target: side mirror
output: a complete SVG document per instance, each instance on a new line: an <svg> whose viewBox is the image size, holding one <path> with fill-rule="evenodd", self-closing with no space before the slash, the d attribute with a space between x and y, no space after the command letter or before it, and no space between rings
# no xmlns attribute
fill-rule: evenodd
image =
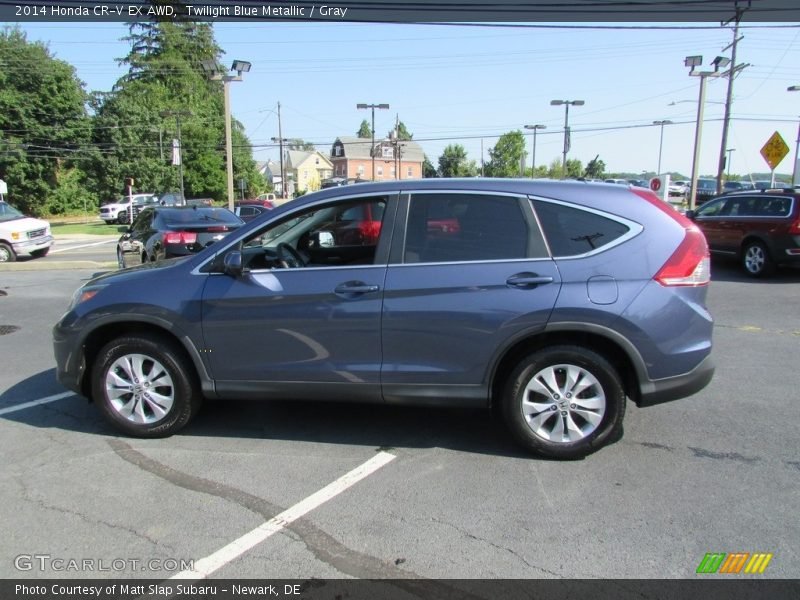
<svg viewBox="0 0 800 600"><path fill-rule="evenodd" d="M684 213L687 218L691 220L694 220L696 215L696 211L694 210L688 210Z"/></svg>
<svg viewBox="0 0 800 600"><path fill-rule="evenodd" d="M317 233L317 238L319 247L331 247L335 246L335 242L334 237L332 232L326 231L321 231Z"/></svg>
<svg viewBox="0 0 800 600"><path fill-rule="evenodd" d="M122 226L117 229L118 233L128 234L132 232L132 227L130 226Z"/></svg>
<svg viewBox="0 0 800 600"><path fill-rule="evenodd" d="M243 270L242 253L238 250L234 250L225 255L223 263L223 269L224 273L235 278L241 277Z"/></svg>

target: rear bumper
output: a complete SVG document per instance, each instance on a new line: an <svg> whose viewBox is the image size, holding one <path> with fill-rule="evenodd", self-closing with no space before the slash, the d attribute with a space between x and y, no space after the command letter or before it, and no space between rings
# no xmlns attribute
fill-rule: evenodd
<svg viewBox="0 0 800 600"><path fill-rule="evenodd" d="M640 394L637 405L641 407L650 406L684 398L696 393L706 387L713 377L715 369L715 365L710 354L694 369L688 373L668 378L648 381L641 385Z"/></svg>

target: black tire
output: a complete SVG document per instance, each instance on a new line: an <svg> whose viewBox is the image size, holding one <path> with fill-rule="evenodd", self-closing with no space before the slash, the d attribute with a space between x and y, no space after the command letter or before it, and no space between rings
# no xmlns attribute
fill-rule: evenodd
<svg viewBox="0 0 800 600"><path fill-rule="evenodd" d="M751 276L756 278L765 277L771 275L775 269L775 265L765 244L759 241L754 241L746 244L743 248L741 257L742 261L742 266L746 273Z"/></svg>
<svg viewBox="0 0 800 600"><path fill-rule="evenodd" d="M118 213L117 222L120 224L128 224L129 220L128 217L128 212L126 211L120 211L122 212Z"/></svg>
<svg viewBox="0 0 800 600"><path fill-rule="evenodd" d="M199 410L201 398L195 378L193 367L174 343L162 337L149 335L128 335L110 341L98 354L91 374L93 397L105 418L117 428L132 436L146 438L163 437L171 435L183 428ZM107 380L118 381L116 399L108 392ZM165 407L168 403L163 399L171 399L171 403L161 415L153 407ZM137 356L139 363L130 361ZM150 386L147 382L161 384ZM141 378L135 377L137 371ZM129 386L120 385L130 382Z"/></svg>
<svg viewBox="0 0 800 600"><path fill-rule="evenodd" d="M3 242L0 242L0 263L5 262L15 262L17 257L13 250L11 246Z"/></svg>
<svg viewBox="0 0 800 600"><path fill-rule="evenodd" d="M41 258L47 256L48 253L50 248L49 247L44 249L36 250L31 252L31 256L35 258Z"/></svg>
<svg viewBox="0 0 800 600"><path fill-rule="evenodd" d="M577 346L564 345L542 349L522 359L509 377L502 397L502 409L504 420L517 441L529 450L546 457L560 459L580 459L595 451L607 443L618 440L621 436L626 397L619 374L606 359L594 351ZM576 377L571 385L567 378L568 372ZM542 377L549 377L549 385L544 385ZM529 415L525 415L523 406L526 401ZM578 388L578 392L573 396L571 392ZM552 390L554 379L556 389Z"/></svg>

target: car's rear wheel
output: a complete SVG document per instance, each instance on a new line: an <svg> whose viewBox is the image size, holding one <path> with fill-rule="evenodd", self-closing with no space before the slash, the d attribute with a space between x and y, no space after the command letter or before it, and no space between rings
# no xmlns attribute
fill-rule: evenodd
<svg viewBox="0 0 800 600"><path fill-rule="evenodd" d="M16 261L16 255L10 245L0 242L0 263L7 262L12 262Z"/></svg>
<svg viewBox="0 0 800 600"><path fill-rule="evenodd" d="M755 241L747 244L744 248L742 255L742 265L747 274L754 277L763 277L771 274L774 270L775 266L765 245L759 241Z"/></svg>
<svg viewBox="0 0 800 600"><path fill-rule="evenodd" d="M157 336L143 335L132 335L118 338L108 343L101 351L95 361L92 376L93 397L104 415L113 425L131 435L139 437L160 437L173 434L185 426L199 409L201 397L194 379L192 366L172 341Z"/></svg>
<svg viewBox="0 0 800 600"><path fill-rule="evenodd" d="M598 449L621 434L626 399L625 392L618 373L608 361L596 352L577 346L566 345L542 349L521 360L508 380L502 401L503 415L508 426L517 440L530 450L549 458L570 459L582 458Z"/></svg>

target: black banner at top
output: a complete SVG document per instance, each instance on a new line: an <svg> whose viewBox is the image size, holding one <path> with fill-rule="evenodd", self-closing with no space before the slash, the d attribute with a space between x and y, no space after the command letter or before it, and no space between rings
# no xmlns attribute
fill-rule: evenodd
<svg viewBox="0 0 800 600"><path fill-rule="evenodd" d="M470 0L406 0L336 0L329 2L298 0L201 0L197 2L164 0L100 1L72 0L0 0L0 21L34 22L41 21L91 21L124 22L161 20L230 21L388 22L427 23L435 22L516 23L574 22L579 23L618 22L725 22L734 18L738 9L743 11L743 22L775 22L800 24L800 1L792 0L509 0L493 3Z"/></svg>

